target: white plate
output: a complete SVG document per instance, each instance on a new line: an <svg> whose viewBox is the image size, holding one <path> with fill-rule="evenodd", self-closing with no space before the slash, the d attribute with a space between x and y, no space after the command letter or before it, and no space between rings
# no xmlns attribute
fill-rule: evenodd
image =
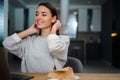
<svg viewBox="0 0 120 80"><path fill-rule="evenodd" d="M52 79L46 79L49 80L59 80L55 78L50 78Z"/></svg>
<svg viewBox="0 0 120 80"><path fill-rule="evenodd" d="M74 76L75 80L78 80L80 77L76 75ZM55 78L50 78L52 79L46 79L49 80L59 80ZM65 80L67 80L66 78Z"/></svg>
<svg viewBox="0 0 120 80"><path fill-rule="evenodd" d="M75 76L74 75L75 79L76 80L80 79L80 77L76 75Z"/></svg>

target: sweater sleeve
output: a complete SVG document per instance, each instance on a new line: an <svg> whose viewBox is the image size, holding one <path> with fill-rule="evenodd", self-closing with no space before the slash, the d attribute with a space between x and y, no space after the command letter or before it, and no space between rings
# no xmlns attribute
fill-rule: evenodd
<svg viewBox="0 0 120 80"><path fill-rule="evenodd" d="M7 38L3 41L3 45L8 51L9 52L14 54L20 58L21 58L23 53L24 53L24 48L21 42L22 39L15 33L13 35L6 37Z"/></svg>
<svg viewBox="0 0 120 80"><path fill-rule="evenodd" d="M68 49L70 42L69 38L70 37L61 35L57 36L56 34L50 34L48 37L48 43L50 54L56 58L62 61L62 60L67 61Z"/></svg>

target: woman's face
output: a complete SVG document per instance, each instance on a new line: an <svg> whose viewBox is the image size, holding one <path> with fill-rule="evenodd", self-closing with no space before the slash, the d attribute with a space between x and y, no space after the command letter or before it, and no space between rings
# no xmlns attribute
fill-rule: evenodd
<svg viewBox="0 0 120 80"><path fill-rule="evenodd" d="M51 12L50 11L47 7L40 5L42 6L37 7L35 17L35 23L37 27L37 28L42 29L51 28L52 22L54 22L56 19L55 15L53 18Z"/></svg>

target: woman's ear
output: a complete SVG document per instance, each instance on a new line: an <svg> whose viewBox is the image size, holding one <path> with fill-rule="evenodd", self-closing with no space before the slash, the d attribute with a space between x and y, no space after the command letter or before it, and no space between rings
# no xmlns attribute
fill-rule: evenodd
<svg viewBox="0 0 120 80"><path fill-rule="evenodd" d="M52 23L55 23L56 21L56 17L55 15L52 19Z"/></svg>

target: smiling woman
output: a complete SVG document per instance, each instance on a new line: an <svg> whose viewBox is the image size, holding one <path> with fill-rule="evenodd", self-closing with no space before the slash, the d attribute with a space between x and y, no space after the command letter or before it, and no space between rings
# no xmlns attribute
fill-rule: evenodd
<svg viewBox="0 0 120 80"><path fill-rule="evenodd" d="M56 10L51 3L45 2L41 2L41 4L40 2L35 10L37 10L36 11L33 23L29 28L20 32L16 33L13 34L5 38L5 39L3 42L4 47L11 53L12 53L18 57L22 60L21 63L21 71L24 72L39 72L46 73L51 71L54 69L61 69L65 64L67 60L68 49L69 45L69 37L64 35L57 35L57 31L62 27L60 22L57 18L57 15ZM33 35L37 33L39 35Z"/></svg>

